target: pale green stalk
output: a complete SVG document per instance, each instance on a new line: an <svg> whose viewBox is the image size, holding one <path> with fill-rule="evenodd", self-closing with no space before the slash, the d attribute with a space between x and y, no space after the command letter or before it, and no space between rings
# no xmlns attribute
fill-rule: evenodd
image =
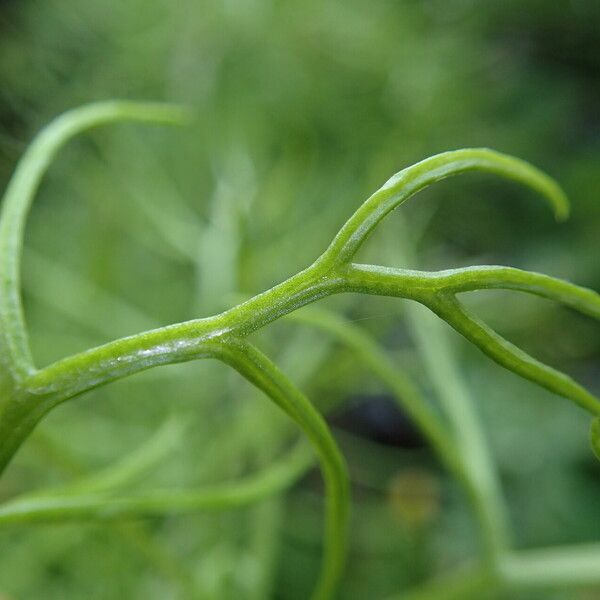
<svg viewBox="0 0 600 600"><path fill-rule="evenodd" d="M486 558L490 564L496 563L498 555L508 547L510 540L510 524L495 466L473 405L473 399L460 374L444 331L440 331L440 324L419 305L409 307L407 318L418 348L426 367L428 376L450 422L450 427L461 466L465 474L463 480L466 490L475 512L483 541Z"/></svg>
<svg viewBox="0 0 600 600"><path fill-rule="evenodd" d="M154 489L133 493L117 493L111 488L96 488L86 489L84 485L70 486L46 492L27 494L0 505L0 525L91 520L118 520L157 516L167 513L178 514L201 511L222 511L248 505L281 492L300 477L314 463L314 456L303 441L288 454L255 474L249 475L232 482L205 486L195 489Z"/></svg>
<svg viewBox="0 0 600 600"><path fill-rule="evenodd" d="M469 564L461 566L422 585L388 597L386 600L478 600L483 597L495 598L499 592L517 591L521 592L581 588L600 585L600 544L581 544L579 545L506 552L502 557L496 569L492 570L482 564Z"/></svg>
<svg viewBox="0 0 600 600"><path fill-rule="evenodd" d="M520 589L569 588L581 586L600 586L600 544L586 544L529 550L517 551L507 554L501 563L500 572L501 579L509 586Z"/></svg>
<svg viewBox="0 0 600 600"><path fill-rule="evenodd" d="M89 493L112 491L138 479L151 470L179 445L186 429L185 424L178 418L170 418L160 427L158 431L139 447L111 465L92 474L80 478L61 487L58 493L76 493L80 492Z"/></svg>

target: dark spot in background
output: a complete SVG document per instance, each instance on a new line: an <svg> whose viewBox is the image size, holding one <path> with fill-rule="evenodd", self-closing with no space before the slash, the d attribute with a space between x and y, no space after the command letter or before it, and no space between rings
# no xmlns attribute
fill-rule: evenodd
<svg viewBox="0 0 600 600"><path fill-rule="evenodd" d="M352 397L346 404L346 408L334 414L329 420L332 425L353 434L385 445L403 448L421 448L426 444L414 424L406 414L399 409L391 397L382 394L380 395L361 395Z"/></svg>

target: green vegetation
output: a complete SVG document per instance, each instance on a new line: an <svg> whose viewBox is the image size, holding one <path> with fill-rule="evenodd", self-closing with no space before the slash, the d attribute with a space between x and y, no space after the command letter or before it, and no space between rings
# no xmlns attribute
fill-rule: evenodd
<svg viewBox="0 0 600 600"><path fill-rule="evenodd" d="M600 596L600 463L597 459L600 334L598 320L600 204L598 200L600 4L589 1L475 3L469 0L390 1L154 0L6 0L0 3L0 245L0 389L0 595L3 599L304 600L318 594L348 600L405 598L523 600L586 600ZM360 206L391 174L410 165L381 190ZM394 205L419 188L419 194L394 211Z"/></svg>
<svg viewBox="0 0 600 600"><path fill-rule="evenodd" d="M212 357L230 366L270 398L307 436L320 460L327 496L323 568L313 598L332 598L342 576L346 551L349 484L345 463L325 421L295 385L247 337L272 322L329 295L353 292L410 299L427 307L502 366L578 404L596 418L600 415L600 401L567 376L537 361L472 316L457 299L455 294L482 289L512 289L553 299L594 318L600 318L600 294L547 276L503 267L481 267L431 273L352 263L355 254L384 217L417 192L444 178L469 171L489 172L520 182L540 193L549 201L559 219L568 215L566 196L551 179L523 161L485 149L465 149L440 154L397 173L362 204L341 229L325 252L310 266L280 284L217 315L138 333L76 354L39 369L33 364L20 296L20 266L26 217L42 177L58 149L73 135L100 124L125 119L178 124L184 117L184 111L169 106L115 102L87 106L62 116L39 135L21 161L6 191L0 225L2 299L0 303L0 330L3 349L0 461L5 466L42 417L58 404L113 381L158 366ZM150 492L138 497L114 498L97 492L97 476L70 489L14 500L0 510L0 523L92 517L121 518L182 508L224 509L251 502L279 490L307 465L303 454L299 470L296 459L274 471L223 489L184 493ZM469 455L478 443L462 439L464 426L454 432L431 411L406 379L398 379L393 366L373 344L341 321L322 319L314 321L347 341L394 390L455 476L464 483L482 519L482 533L487 537L488 567L501 583L514 580L513 571L530 573L509 551L503 515L495 514L497 500L487 505L486 491ZM124 479L113 472L100 486L101 492ZM592 426L592 445L597 448L597 419Z"/></svg>

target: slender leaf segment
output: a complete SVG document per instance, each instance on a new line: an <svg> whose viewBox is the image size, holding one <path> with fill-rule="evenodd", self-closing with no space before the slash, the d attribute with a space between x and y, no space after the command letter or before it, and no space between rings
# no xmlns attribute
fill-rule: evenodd
<svg viewBox="0 0 600 600"><path fill-rule="evenodd" d="M348 480L345 463L324 419L289 379L247 339L250 334L276 320L326 296L342 293L362 293L410 299L423 304L503 367L573 402L594 416L591 440L597 454L600 446L600 400L569 377L529 356L468 312L456 297L459 293L487 289L515 290L554 300L595 319L600 319L600 297L596 292L544 275L498 266L467 268L432 273L352 263L353 257L383 218L417 192L441 179L473 170L502 176L535 190L547 201L559 220L568 216L568 201L559 186L549 177L524 161L486 149L465 149L442 153L400 171L364 202L340 230L324 253L309 267L276 286L217 315L150 330L72 355L42 368L36 368L31 355L21 301L20 269L25 223L36 189L56 153L71 137L87 129L123 119L172 125L184 123L189 115L177 106L128 102L104 102L75 109L58 118L38 135L20 162L6 191L0 218L0 446L0 471L4 468L36 424L52 408L91 389L156 366L210 357L230 365L280 407L306 435L319 459L326 486L327 504L322 572L313 597L319 599L332 598L343 573L348 512ZM397 392L456 475L461 475L460 457L454 453L453 444L435 415L426 412L409 384L395 373L392 366L377 359L377 350L348 332L342 334ZM69 506L30 504L31 517L45 510L99 515L104 495L88 495L77 500L73 497ZM151 508L162 499L122 501L109 510L133 511L132 507ZM278 488L271 480L243 496L247 501ZM25 517L7 508L0 512L0 521ZM340 334L339 323L320 324Z"/></svg>
<svg viewBox="0 0 600 600"><path fill-rule="evenodd" d="M590 439L592 448L599 461L600 459L600 417L593 420L590 431Z"/></svg>

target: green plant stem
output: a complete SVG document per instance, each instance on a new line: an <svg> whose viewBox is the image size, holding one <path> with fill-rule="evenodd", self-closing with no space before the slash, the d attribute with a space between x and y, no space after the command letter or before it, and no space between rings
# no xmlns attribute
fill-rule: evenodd
<svg viewBox="0 0 600 600"><path fill-rule="evenodd" d="M215 356L215 347L220 353L224 347L231 348L232 333L247 334L269 320L273 320L309 301L337 291L346 291L339 276L332 281L325 278L315 279L308 276L310 269L271 290L216 317L169 327L124 339L59 362L38 372L28 379L28 390L39 399L36 406L40 407L39 396L46 394L50 401L49 409L52 403L63 400L95 386L142 369L161 364L197 358ZM266 391L271 388L259 377L260 369L239 368L238 362L248 351L249 346L245 344L243 352L225 353L221 358L236 368ZM549 374L544 371L554 390L573 398L573 390L557 386L555 373L551 369ZM275 395L283 409L297 421L300 417L294 406L287 405L280 396ZM425 296L418 292L421 301L427 298L428 306L440 314L447 304L441 307L433 304L433 295ZM219 324L240 316L245 317L237 326L219 327ZM395 286L393 295L415 297L414 289L400 290ZM443 318L457 328L456 311L443 314ZM387 292L385 286L377 285L376 292L380 294ZM345 287L352 291L358 286L355 280ZM368 278L370 285L375 279L371 271ZM298 280L306 277L309 283L306 288L306 283ZM182 332L186 335L182 338L173 334ZM522 367L510 363L508 368ZM122 351L125 346L125 353L120 356L118 350ZM444 296L444 302L448 303L449 296ZM368 289L362 282L362 291ZM330 584L326 583L322 589L327 589ZM526 377L531 373L521 371Z"/></svg>
<svg viewBox="0 0 600 600"><path fill-rule="evenodd" d="M182 425L177 419L170 419L154 435L133 452L133 456L126 457L92 475L84 475L85 469L78 456L62 444L58 445L54 441L47 438L38 450L51 465L59 471L75 480L74 485L70 482L58 489L54 488L23 495L13 501L60 493L77 491L82 483L91 483L95 491L111 489L129 482L151 467L153 463L163 457L173 446L173 436L180 432ZM143 523L123 522L113 522L110 527L120 538L128 543L147 560L151 563L154 569L177 586L185 598L195 599L199 598L191 574L183 563L171 554L165 546L154 539ZM40 431L36 437L40 438Z"/></svg>
<svg viewBox="0 0 600 600"><path fill-rule="evenodd" d="M321 259L339 265L348 264L364 242L383 218L419 191L432 184L449 177L471 171L487 172L518 182L536 191L549 202L558 220L563 220L568 216L569 206L566 196L556 182L539 170L522 160L484 148L468 148L438 154L404 169L391 177L384 185L365 201L340 230Z"/></svg>
<svg viewBox="0 0 600 600"><path fill-rule="evenodd" d="M278 369L275 365L245 340L228 337L225 342L208 342L193 351L204 357L217 358L231 366L260 389L297 423L314 445L320 460L327 490L327 510L325 528L325 543L322 573L313 598L320 600L331 597L342 573L345 554L348 507L348 484L345 464L322 418L312 405ZM132 505L129 501L107 504L106 498L90 497L87 503L97 512L103 506L109 513L113 510L125 511ZM140 512L149 507L158 507L161 512L165 512L165 498L159 494L158 498L148 497L134 503L135 511ZM213 505L228 506L227 502L246 501L245 496L240 496L240 488L235 485L235 494L208 498ZM174 498L167 499L170 508L175 508ZM193 498L195 509L198 510L198 498ZM190 499L182 498L179 502L188 503ZM78 495L76 501L81 502L85 499ZM69 513L74 515L74 508L70 506ZM256 493L256 489L252 488L249 493ZM32 514L30 505L28 512Z"/></svg>
<svg viewBox="0 0 600 600"><path fill-rule="evenodd" d="M577 403L595 415L600 414L600 402L566 376L532 359L467 313L453 295L477 285L492 287L499 274L479 274L477 284L472 274L446 277L447 291L425 289L412 278L381 268L350 265L355 253L387 214L424 187L444 178L469 171L490 172L521 183L539 192L552 206L558 219L568 214L567 198L557 184L544 173L520 160L485 149L466 149L440 154L400 171L362 204L341 229L325 252L308 268L267 291L214 317L198 319L126 337L69 357L36 371L31 355L20 296L20 263L26 217L40 180L57 150L73 135L89 127L121 119L158 122L167 124L180 123L185 116L180 109L163 105L120 102L107 102L80 108L63 115L42 131L20 162L6 192L0 225L0 473L41 417L59 403L117 379L156 366L205 358L217 358L231 366L269 396L308 436L319 456L327 490L327 511L323 568L314 598L321 600L332 597L342 572L345 551L348 492L345 465L322 417L273 363L245 340L249 334L311 302L335 293L356 292L395 296L419 301L438 314L501 365ZM586 313L598 317L597 297L563 283L553 283L533 273L511 285L542 295L552 287L552 297L575 308L593 307Z"/></svg>
<svg viewBox="0 0 600 600"><path fill-rule="evenodd" d="M348 281L353 284L356 291L380 295L387 295L412 299L421 303L444 320L496 362L516 374L574 402L593 415L600 415L600 400L566 375L538 361L506 340L466 310L453 294L454 290L465 291L475 289L472 270L457 270L449 278L446 271L436 282L436 276L428 277L419 272L398 270L368 265L351 265L348 274ZM517 271L520 282L520 290L546 296L564 302L565 295L569 296L569 306L596 318L600 318L600 296L594 292L553 278L532 274L531 286L524 283L526 272ZM505 278L499 270L487 282L488 286L502 287L502 280L507 279L515 285L515 274L511 272ZM444 283L450 281L450 291L445 289Z"/></svg>
<svg viewBox="0 0 600 600"><path fill-rule="evenodd" d="M600 418L595 418L592 422L590 429L590 440L591 446L598 460L600 460Z"/></svg>
<svg viewBox="0 0 600 600"><path fill-rule="evenodd" d="M502 556L496 569L492 570L483 564L469 564L462 566L423 585L388 597L387 600L476 600L503 591L537 591L561 588L566 589L600 585L600 544L584 544L508 552Z"/></svg>
<svg viewBox="0 0 600 600"><path fill-rule="evenodd" d="M217 316L171 326L122 339L59 361L37 372L29 364L26 370L29 375L18 400L7 401L0 417L0 437L6 441L0 452L0 468L4 466L38 420L56 404L97 386L153 366L206 357L202 344L229 335L241 337L304 305L327 295L344 291L358 291L348 279L347 263L374 228L389 212L425 186L451 175L471 170L479 170L498 173L526 184L540 192L548 199L559 216L566 214L567 206L563 193L547 176L523 162L485 149L468 149L438 155L401 171L365 202L342 228L326 252L307 269L268 291ZM5 311L0 306L0 319L5 313L4 326L14 367L26 354L26 333L20 307L18 263L25 219L35 187L23 189L17 193L10 190L3 214L0 244L4 238L5 250L0 265L10 276L5 279L7 290ZM123 117L114 106L99 105L83 108L84 120L77 111L58 120L49 130L53 135L42 133L32 148L42 148L45 161L37 171L30 166L33 180L40 177L53 153L72 134L98 122L97 111L109 121ZM393 295L414 298L414 290L396 288ZM46 137L52 142L50 151L44 143ZM22 163L26 173L29 162L26 157ZM142 110L143 118L148 118L148 110ZM372 289L369 293L383 293Z"/></svg>
<svg viewBox="0 0 600 600"><path fill-rule="evenodd" d="M500 555L509 547L512 536L509 516L498 471L487 442L485 432L478 416L473 396L462 374L445 327L432 313L417 303L409 303L407 307L407 323L425 365L429 379L449 421L456 440L456 445L466 476L463 485L476 517L486 565L492 572ZM403 244L397 259L412 265L418 263L414 250L414 239L407 227L403 227Z"/></svg>
<svg viewBox="0 0 600 600"><path fill-rule="evenodd" d="M436 386L441 397L449 396L448 405L458 416L460 434L455 439L432 410L428 406L417 385L391 361L389 357L365 331L340 315L317 307L311 307L290 314L287 318L299 323L315 327L330 334L346 345L384 382L389 386L396 400L408 413L431 443L441 460L465 487L468 495L474 501L475 511L481 521L481 530L490 540L506 537L489 535L501 528L490 525L499 520L491 517L497 502L490 500L490 494L475 494L477 489L457 450L456 445L464 447L466 461L481 461L482 453L479 447L473 449L465 440L471 438L465 430L467 426L462 417L468 413L461 398L465 395L457 390L455 385L446 385L446 382L455 381L454 368L442 368L448 361L440 354L445 354L441 347L443 342L433 329L434 325L417 310L412 315L411 322L414 326L420 344L431 348L434 355L429 362L436 367L430 369L432 381L441 383ZM85 288L91 297L103 296L102 292L93 286L84 286L78 277L67 272L67 276L80 288ZM75 318L85 326L91 322L85 310L67 310L67 315ZM118 316L122 311L122 301L109 296L105 305ZM54 305L58 304L59 296L45 294L42 299ZM481 469L486 474L485 481L489 478L490 469ZM47 266L51 273L55 266L48 262ZM130 309L126 304L124 314L128 314ZM488 501L477 501L479 496ZM425 357L430 355L424 347ZM488 542L487 547L495 545ZM422 327L418 325L426 320ZM471 451L467 452L466 445Z"/></svg>
<svg viewBox="0 0 600 600"><path fill-rule="evenodd" d="M175 489L151 490L130 494L116 494L111 490L62 489L23 495L0 505L0 525L5 526L14 524L43 523L88 520L119 520L161 516L167 513L185 513L199 511L220 511L248 505L281 492L299 478L314 462L313 454L305 442L301 442L290 453L259 472L236 481L193 489Z"/></svg>
<svg viewBox="0 0 600 600"><path fill-rule="evenodd" d="M555 301L596 319L600 319L600 295L594 291L551 276L504 266L479 266L430 272L408 269L401 269L355 263L350 265L347 274L348 283L355 286L357 291L387 295L392 295L400 289L402 297L422 301L439 294L452 294L489 289L502 289L520 291Z"/></svg>
<svg viewBox="0 0 600 600"><path fill-rule="evenodd" d="M514 552L506 555L501 563L500 574L501 578L508 586L520 589L569 588L580 586L600 585L600 544L586 544L545 548Z"/></svg>
<svg viewBox="0 0 600 600"><path fill-rule="evenodd" d="M412 284L415 288L432 286L428 289L455 294L472 291L490 289L500 289L520 291L558 302L579 312L596 319L600 319L600 295L592 290L575 285L570 282L538 273L502 266L479 266L457 269L453 269L431 273L417 272L411 275Z"/></svg>
<svg viewBox="0 0 600 600"><path fill-rule="evenodd" d="M594 414L600 414L600 403L590 394L566 376L536 361L466 314L452 296L413 285L413 273L364 265L351 265L344 274L333 273L321 276L315 265L273 288L217 316L178 324L121 339L59 361L32 374L25 383L37 413L29 422L30 427L55 404L95 387L154 366L196 359L208 356L203 345L233 335L241 337L309 303L331 294L345 292L357 292L400 297L416 300L426 305L475 343L502 365L557 393L573 400ZM570 303L593 315L598 297L594 292L561 282L561 295L572 289L573 295L578 297ZM7 441L12 436L7 432Z"/></svg>
<svg viewBox="0 0 600 600"><path fill-rule="evenodd" d="M456 370L445 350L445 342L435 329L436 325L417 311L411 311L411 322L439 396L444 401L455 431L442 422L429 406L415 383L393 363L389 357L369 335L348 320L327 311L311 307L288 317L295 321L317 327L335 336L352 350L392 391L397 402L408 414L429 441L441 461L463 486L474 508L484 540L487 554L491 562L508 546L508 520L503 503L498 499L501 495L494 477L485 443L466 399L466 392L457 377Z"/></svg>
<svg viewBox="0 0 600 600"><path fill-rule="evenodd" d="M451 430L464 475L462 481L475 513L486 559L491 567L497 562L498 556L508 548L511 536L509 519L503 497L498 475L483 432L474 409L472 397L462 378L444 331L433 315L427 313L420 305L409 306L408 318L409 325L427 369L427 373L438 398L451 424Z"/></svg>
<svg viewBox="0 0 600 600"><path fill-rule="evenodd" d="M26 332L20 296L20 259L26 218L35 194L43 176L55 155L65 142L80 131L118 120L128 120L168 124L183 124L186 120L186 112L180 107L157 104L116 101L88 105L71 111L56 119L39 134L20 161L4 195L0 228L0 321L2 325L0 330L7 355L3 361L10 369L17 380L32 372L34 368Z"/></svg>
<svg viewBox="0 0 600 600"><path fill-rule="evenodd" d="M17 393L18 400L4 401L0 411L0 471L5 467L11 457L39 420L52 408L63 401L106 383L155 366L213 357L216 348L220 348L225 340L246 336L257 329L299 307L340 289L342 282L341 278L330 279L317 276L308 269L260 295L217 316L178 324L124 338L61 360L29 375Z"/></svg>
<svg viewBox="0 0 600 600"><path fill-rule="evenodd" d="M181 437L185 431L185 424L179 419L174 417L169 419L144 443L119 460L103 469L70 482L62 486L57 490L48 490L43 493L90 493L112 491L131 483L150 471L171 452L180 443Z"/></svg>
<svg viewBox="0 0 600 600"><path fill-rule="evenodd" d="M313 596L314 600L321 600L332 596L342 575L345 559L349 500L348 477L345 463L322 417L305 397L269 359L247 342L239 340L227 344L220 358L238 371L271 399L298 424L315 448L320 460L326 487L326 512L323 566L320 579Z"/></svg>
<svg viewBox="0 0 600 600"><path fill-rule="evenodd" d="M593 415L600 415L600 401L592 394L568 376L538 361L499 335L480 320L471 314L452 296L441 296L427 304L429 308L496 362L511 371L543 387L556 394L572 400Z"/></svg>
<svg viewBox="0 0 600 600"><path fill-rule="evenodd" d="M470 497L476 496L473 492L473 484L456 450L457 443L434 412L427 406L427 402L414 382L396 366L374 340L359 327L341 316L326 310L313 307L289 315L293 321L315 327L332 335L345 344L378 376L389 386L400 405L404 408L430 441L443 462L449 469L466 487ZM71 501L61 506L56 504L48 515L50 519L83 519L86 515L85 510L95 511L86 514L93 518L121 518L135 515L135 500L143 506L144 500L134 496L128 506L120 507L121 498L116 499L116 510L112 510L113 498L104 500L107 515L99 509L103 500L89 497L89 492L98 490L97 483L90 489L85 480L68 487L69 491L79 491L84 494L81 503ZM166 512L178 512L182 510L179 504L180 496L187 496L184 492L171 495L175 503L170 504L167 496L161 508ZM106 475L92 476L89 481L115 481L114 468L109 468ZM486 524L486 513L476 508L478 514L483 513L482 531L493 529ZM446 369L440 371L440 377L447 381ZM131 470L126 466L117 468L118 473ZM274 494L281 489L278 485L268 495ZM116 485L107 485L99 489L113 489ZM243 490L247 482L243 479L239 484ZM485 504L489 512L494 503ZM127 464L141 462L132 458ZM160 514L155 506L151 514ZM148 509L141 509L140 515L145 515ZM204 507L201 501L197 507L201 511ZM443 361L435 359L436 364L441 365ZM23 499L19 499L23 511ZM32 510L39 509L37 503ZM44 519L43 512L38 518ZM15 511L15 506L11 503L11 508ZM116 477L120 482L123 477ZM199 491L201 499L203 492ZM193 509L191 504L188 510Z"/></svg>

